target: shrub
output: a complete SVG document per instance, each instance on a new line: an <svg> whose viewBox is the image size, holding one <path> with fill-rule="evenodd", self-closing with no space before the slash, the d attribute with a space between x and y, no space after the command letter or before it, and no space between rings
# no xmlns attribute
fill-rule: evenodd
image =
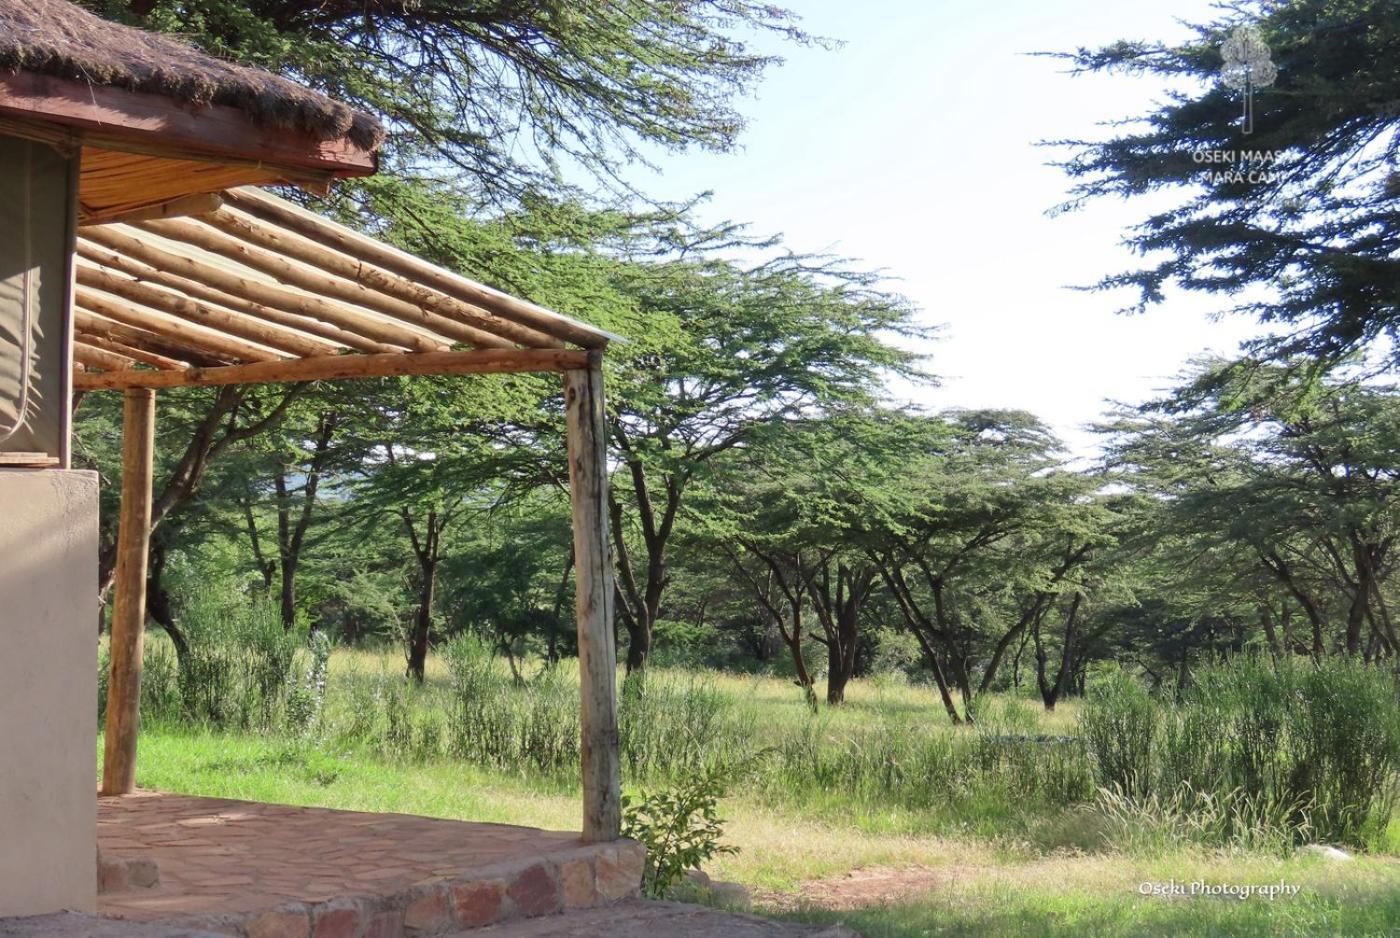
<svg viewBox="0 0 1400 938"><path fill-rule="evenodd" d="M699 771L668 789L641 793L637 798L623 795L623 835L638 841L647 848L643 879L643 893L652 898L665 898L682 879L686 871L700 869L702 864L718 855L736 853L738 848L722 844L723 823L718 816L718 802L726 793L729 780L727 770L712 767Z"/></svg>
<svg viewBox="0 0 1400 938"><path fill-rule="evenodd" d="M298 633L284 630L278 608L266 598L219 594L211 591L195 594L183 609L180 622L188 640L189 650L178 662L178 682L182 719L218 726L269 727L279 723L292 686L296 655L301 643Z"/></svg>
<svg viewBox="0 0 1400 938"><path fill-rule="evenodd" d="M501 666L488 644L469 633L455 639L444 649L454 707L448 733L453 754L481 765L511 771L563 772L575 770L579 759L579 714L577 690L558 668L547 668L519 685Z"/></svg>
<svg viewBox="0 0 1400 938"><path fill-rule="evenodd" d="M303 682L294 682L287 699L287 721L290 728L302 732L310 731L319 718L324 705L328 667L332 644L330 638L322 631L311 632L308 642L311 660Z"/></svg>

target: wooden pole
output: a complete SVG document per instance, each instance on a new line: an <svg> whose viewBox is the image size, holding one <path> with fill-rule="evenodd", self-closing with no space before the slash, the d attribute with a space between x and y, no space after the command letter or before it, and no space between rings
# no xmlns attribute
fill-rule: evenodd
<svg viewBox="0 0 1400 938"><path fill-rule="evenodd" d="M564 372L576 582L576 617L580 666L582 779L583 785L583 837L588 842L609 841L619 838L621 821L619 743L616 710L616 668L614 630L614 587L607 512L608 486L603 384L597 353L592 353L590 367Z"/></svg>
<svg viewBox="0 0 1400 938"><path fill-rule="evenodd" d="M123 472L110 644L110 672L106 717L102 795L124 795L134 789L139 709L147 569L150 529L155 422L155 392L144 387L125 390L123 440Z"/></svg>

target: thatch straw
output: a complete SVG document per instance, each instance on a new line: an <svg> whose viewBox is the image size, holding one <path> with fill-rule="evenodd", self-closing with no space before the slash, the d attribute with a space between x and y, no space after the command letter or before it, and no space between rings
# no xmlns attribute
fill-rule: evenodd
<svg viewBox="0 0 1400 938"><path fill-rule="evenodd" d="M348 137L358 146L372 149L381 142L384 131L376 119L279 76L217 59L173 38L104 20L66 0L0 0L0 72L28 71L165 96L196 104L220 104L238 108L263 125L305 131L324 139Z"/></svg>

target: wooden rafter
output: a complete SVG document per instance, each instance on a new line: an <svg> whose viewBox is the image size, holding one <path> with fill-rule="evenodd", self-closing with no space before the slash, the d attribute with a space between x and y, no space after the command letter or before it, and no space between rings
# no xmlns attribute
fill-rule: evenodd
<svg viewBox="0 0 1400 938"><path fill-rule="evenodd" d="M250 271L245 275L212 265L193 257L158 247L125 227L96 226L79 230L80 239L111 249L190 280L198 281L233 295L299 316L332 324L378 342L417 352L445 351L451 343L361 311L254 277Z"/></svg>
<svg viewBox="0 0 1400 938"><path fill-rule="evenodd" d="M222 207L202 216L200 220L235 238L318 268L333 276L353 281L410 306L416 306L489 333L501 339L534 347L562 347L562 341L544 332L501 317L481 307L429 289L398 275L324 247L299 235L288 233L248 215Z"/></svg>
<svg viewBox="0 0 1400 938"><path fill-rule="evenodd" d="M288 256L257 247L191 219L171 219L136 223L135 227L222 256L311 293L370 309L400 321L424 328L457 342L464 342L479 347L513 348L514 343L505 338L447 317L364 285L356 280L347 280L327 274Z"/></svg>
<svg viewBox="0 0 1400 938"><path fill-rule="evenodd" d="M161 336L168 340L195 350L205 350L230 361L271 361L284 357L271 349L234 337L225 332L199 326L180 318L164 315L132 304L117 297L79 287L74 290L75 306L117 322Z"/></svg>
<svg viewBox="0 0 1400 938"><path fill-rule="evenodd" d="M603 348L615 337L594 327L456 274L252 187L227 190L224 194L225 202L287 230L296 232L354 260L371 264L444 294L490 310L500 316L543 331L564 341L586 348Z"/></svg>
<svg viewBox="0 0 1400 938"><path fill-rule="evenodd" d="M104 269L81 263L75 266L76 283L125 298L137 307L168 314L301 357L338 354L344 347L316 339L212 306Z"/></svg>
<svg viewBox="0 0 1400 938"><path fill-rule="evenodd" d="M81 239L76 246L79 257L107 269L121 271L142 282L160 285L187 296L321 338L357 351L375 353L390 353L401 350L394 346L345 329L338 325L279 309L218 289L198 280L189 279L139 261L128 255Z"/></svg>

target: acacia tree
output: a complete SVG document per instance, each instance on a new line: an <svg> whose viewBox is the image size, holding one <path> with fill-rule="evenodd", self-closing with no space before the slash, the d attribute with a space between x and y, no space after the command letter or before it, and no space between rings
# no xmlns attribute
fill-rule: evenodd
<svg viewBox="0 0 1400 938"><path fill-rule="evenodd" d="M1192 384L1115 427L1120 437L1113 459L1135 483L1170 500L1178 526L1195 525L1208 539L1246 549L1256 564L1300 609L1312 626L1311 653L1322 655L1329 637L1347 654L1389 657L1400 651L1383 587L1396 569L1395 544L1400 528L1400 479L1392 458L1400 445L1400 399L1393 388L1322 376L1304 369L1245 361L1207 367Z"/></svg>
<svg viewBox="0 0 1400 938"><path fill-rule="evenodd" d="M880 445L890 441L885 429L899 415L874 408L844 408L826 416L775 423L755 431L744 445L716 460L704 480L700 495L687 515L706 532L706 544L728 558L733 572L776 626L792 657L799 684L810 690L814 682L806 665L804 645L808 640L826 648L826 700L831 706L844 703L846 686L855 675L867 605L879 583L877 568L860 549L855 536L866 521L867 486L881 477L881 464L901 457Z"/></svg>
<svg viewBox="0 0 1400 938"><path fill-rule="evenodd" d="M1056 470L1058 442L1035 418L1020 412L960 412L906 422L896 443L909 454L901 460L887 460L881 484L867 486L872 509L862 545L897 606L905 628L917 639L949 717L956 724L972 718L974 698L990 688L1012 644L1039 623L1104 536L1086 477Z"/></svg>
<svg viewBox="0 0 1400 938"><path fill-rule="evenodd" d="M229 498L235 503L263 589L270 594L277 583L283 627L289 631L295 626L300 608L297 580L304 555L319 540L314 526L322 483L344 472L337 462L336 434L343 417L333 393L320 389L295 408L277 434L267 433L247 448L253 452L223 474L232 477L227 485L233 492L210 492L212 499ZM263 504L270 503L271 522L261 517Z"/></svg>
<svg viewBox="0 0 1400 938"><path fill-rule="evenodd" d="M921 333L912 323L912 310L902 298L880 291L877 276L787 255L752 267L716 258L683 258L657 263L635 263L619 267L620 291L635 304L635 341L616 350L610 374L610 438L620 465L610 492L618 580L619 616L628 634L627 669L644 668L670 577L669 550L688 488L715 458L736 448L766 428L822 412L870 403L880 395L883 382L891 372L917 377L916 357L891 343L894 336Z"/></svg>
<svg viewBox="0 0 1400 938"><path fill-rule="evenodd" d="M452 528L491 509L515 475L532 473L536 462L530 452L503 445L503 426L528 416L539 407L545 388L536 375L474 376L473 380L431 379L361 382L355 425L345 427L343 439L354 474L349 484L354 496L352 508L362 536L378 544L386 526L400 531L411 549L416 600L411 620L404 631L408 676L421 683L437 614L438 576Z"/></svg>
<svg viewBox="0 0 1400 938"><path fill-rule="evenodd" d="M1249 0L1224 5L1221 19L1195 25L1191 40L1176 46L1150 42L1122 42L1065 56L1079 72L1129 72L1171 81L1174 91L1137 114L1112 122L1113 134L1103 140L1067 141L1074 154L1062 164L1074 184L1069 208L1103 197L1130 198L1166 192L1177 197L1129 232L1127 242L1152 260L1148 266L1105 278L1099 287L1137 289L1140 307L1164 301L1168 286L1233 296L1257 286L1236 309L1282 327L1281 336L1267 343L1277 355L1303 352L1331 359L1383 335L1394 339L1400 326L1400 226L1397 148L1400 144L1400 74L1393 65L1400 38L1400 8L1387 0L1290 0ZM1255 90L1252 133L1240 123L1240 92L1224 79L1222 47L1234 28L1242 24L1257 27L1277 72L1273 86ZM1202 163L1198 153L1225 155Z"/></svg>
<svg viewBox="0 0 1400 938"><path fill-rule="evenodd" d="M473 631L494 641L520 679L519 660L535 650L548 665L578 652L572 607L573 561L568 498L553 485L541 485L508 497L493 506L482 524L464 525L445 560L442 604L449 631Z"/></svg>

